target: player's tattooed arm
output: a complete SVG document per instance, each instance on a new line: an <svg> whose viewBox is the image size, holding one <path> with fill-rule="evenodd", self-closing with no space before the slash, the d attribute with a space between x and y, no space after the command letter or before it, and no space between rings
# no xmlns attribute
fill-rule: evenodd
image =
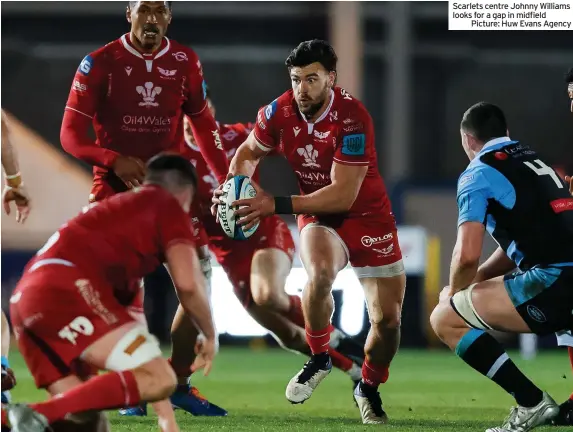
<svg viewBox="0 0 573 432"><path fill-rule="evenodd" d="M449 283L451 295L468 287L476 277L479 261L482 251L485 228L483 224L479 222L468 221L461 224L458 228L458 232L457 239L452 256Z"/></svg>
<svg viewBox="0 0 573 432"><path fill-rule="evenodd" d="M516 266L514 262L510 259L502 248L498 247L486 261L478 267L476 276L473 281L473 283L480 282L504 275L514 270Z"/></svg>
<svg viewBox="0 0 573 432"><path fill-rule="evenodd" d="M334 162L331 171L331 184L314 192L307 195L300 195L292 196L293 212L296 214L322 214L343 213L349 211L355 201L368 170L368 166L354 166L342 164Z"/></svg>

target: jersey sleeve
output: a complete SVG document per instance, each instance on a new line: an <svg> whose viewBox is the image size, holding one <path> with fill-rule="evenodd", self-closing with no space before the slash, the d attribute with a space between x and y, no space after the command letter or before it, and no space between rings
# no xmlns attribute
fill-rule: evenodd
<svg viewBox="0 0 573 432"><path fill-rule="evenodd" d="M82 60L76 72L68 98L65 109L77 112L89 118L93 118L97 111L99 102L106 88L106 71L104 54L98 52L89 54Z"/></svg>
<svg viewBox="0 0 573 432"><path fill-rule="evenodd" d="M484 173L479 168L470 168L463 173L458 180L457 191L458 219L458 227L465 222L474 222L485 223L488 204L488 199L492 197L492 193L491 186Z"/></svg>
<svg viewBox="0 0 573 432"><path fill-rule="evenodd" d="M267 152L272 150L278 145L278 141L275 132L276 129L274 125L276 119L274 116L277 110L278 101L276 100L264 107L260 108L258 113L256 122L253 129L255 138L260 149Z"/></svg>
<svg viewBox="0 0 573 432"><path fill-rule="evenodd" d="M353 166L365 166L369 165L375 152L374 129L372 118L364 108L352 116L348 117L353 121L342 125L341 130L337 139L334 157L334 161L341 164Z"/></svg>
<svg viewBox="0 0 573 432"><path fill-rule="evenodd" d="M161 250L165 253L169 248L179 243L187 243L191 245L195 244L196 237L194 234L191 219L188 214L184 211L176 200L171 197L166 197L161 203L161 207L158 211L159 235L159 241Z"/></svg>
<svg viewBox="0 0 573 432"><path fill-rule="evenodd" d="M187 82L187 97L182 110L189 116L196 116L202 112L207 108L207 86L203 74L202 66L199 58L195 52L189 49L188 56L189 61L186 78Z"/></svg>

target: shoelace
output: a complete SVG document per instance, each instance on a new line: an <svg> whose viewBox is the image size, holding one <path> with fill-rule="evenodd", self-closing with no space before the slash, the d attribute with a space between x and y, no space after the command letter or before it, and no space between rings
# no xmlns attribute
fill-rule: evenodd
<svg viewBox="0 0 573 432"><path fill-rule="evenodd" d="M319 370L320 369L316 363L311 359L305 363L303 367L303 371L300 375L298 379L298 383L305 383L311 379Z"/></svg>

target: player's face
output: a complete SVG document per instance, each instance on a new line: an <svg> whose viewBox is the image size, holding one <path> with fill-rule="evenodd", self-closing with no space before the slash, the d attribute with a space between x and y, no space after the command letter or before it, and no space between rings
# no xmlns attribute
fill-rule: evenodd
<svg viewBox="0 0 573 432"><path fill-rule="evenodd" d="M131 22L131 31L141 46L145 50L152 50L156 48L160 45L163 38L171 21L171 11L165 2L153 1L139 1L132 9L128 8L127 15L128 22Z"/></svg>
<svg viewBox="0 0 573 432"><path fill-rule="evenodd" d="M573 82L568 84L568 95L570 99L570 110L573 114Z"/></svg>
<svg viewBox="0 0 573 432"><path fill-rule="evenodd" d="M316 62L303 67L294 67L290 69L290 73L291 83L295 98L300 111L308 118L313 117L322 107L326 101L330 90L334 86L335 72L328 72L320 63Z"/></svg>

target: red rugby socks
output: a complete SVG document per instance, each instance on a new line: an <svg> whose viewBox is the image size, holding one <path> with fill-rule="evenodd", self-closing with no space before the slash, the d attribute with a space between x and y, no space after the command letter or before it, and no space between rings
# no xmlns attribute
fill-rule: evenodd
<svg viewBox="0 0 573 432"><path fill-rule="evenodd" d="M345 372L350 370L353 365L353 361L335 350L331 349L330 348L329 353L333 366Z"/></svg>
<svg viewBox="0 0 573 432"><path fill-rule="evenodd" d="M364 383L370 386L374 387L378 387L380 383L385 383L389 376L389 367L383 367L372 364L366 359L363 364L362 369L362 379Z"/></svg>
<svg viewBox="0 0 573 432"><path fill-rule="evenodd" d="M108 410L138 405L141 400L137 383L133 371L125 371L121 372L112 372L97 376L74 388L45 402L30 404L31 408L45 416L50 424L60 420L64 420L67 415L80 413L86 411L97 411Z"/></svg>
<svg viewBox="0 0 573 432"><path fill-rule="evenodd" d="M329 346L331 329L329 324L329 326L323 329L319 330L312 330L306 327L306 339L309 346L313 355L317 354L326 353L329 351Z"/></svg>

